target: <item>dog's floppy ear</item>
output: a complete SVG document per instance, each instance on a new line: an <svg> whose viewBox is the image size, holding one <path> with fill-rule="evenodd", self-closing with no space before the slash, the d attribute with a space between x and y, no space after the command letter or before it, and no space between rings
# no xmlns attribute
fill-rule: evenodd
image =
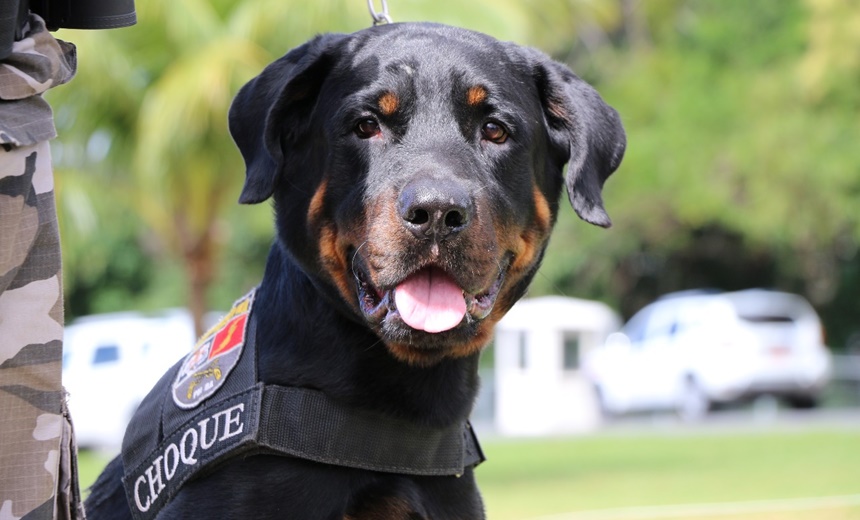
<svg viewBox="0 0 860 520"><path fill-rule="evenodd" d="M246 165L246 179L238 202L244 204L259 203L269 198L274 191L278 175L285 166L286 160L282 144L298 138L308 129L308 122L313 111L319 89L334 61L331 49L345 35L327 34L315 38L289 52L284 56L266 67L263 72L241 88L230 107L229 116L229 126L230 132L242 155Z"/></svg>
<svg viewBox="0 0 860 520"><path fill-rule="evenodd" d="M611 227L611 221L603 206L601 191L605 180L619 167L626 148L626 136L618 114L613 108L606 104L593 88L563 65L536 51L532 51L538 60L534 72L540 94L551 139L555 146L566 147L570 151L566 185L570 201L577 214L585 221L603 227Z"/></svg>

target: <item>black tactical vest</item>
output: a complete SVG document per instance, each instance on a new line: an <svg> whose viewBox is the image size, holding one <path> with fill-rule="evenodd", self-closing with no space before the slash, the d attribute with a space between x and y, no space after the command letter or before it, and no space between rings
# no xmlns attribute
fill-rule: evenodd
<svg viewBox="0 0 860 520"><path fill-rule="evenodd" d="M393 420L378 413L345 407L316 390L264 384L258 381L256 366L255 322L252 310L255 291L250 292L214 327L202 337L193 350L162 377L138 408L126 431L121 452L124 468L123 482L132 515L136 520L153 519L176 494L184 483L229 458L250 452L291 456L328 464L385 472L417 475L460 476L465 468L479 464L484 458L470 424L466 422L442 429L420 428L406 421Z"/></svg>

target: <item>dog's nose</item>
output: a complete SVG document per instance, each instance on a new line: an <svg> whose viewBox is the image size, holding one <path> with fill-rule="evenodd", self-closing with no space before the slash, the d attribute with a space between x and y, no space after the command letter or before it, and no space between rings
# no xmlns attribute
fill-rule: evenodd
<svg viewBox="0 0 860 520"><path fill-rule="evenodd" d="M471 195L463 185L456 181L430 178L422 178L411 181L402 191L398 200L398 211L404 224L417 238L434 238L443 239L466 228L472 219L474 212L474 205Z"/></svg>

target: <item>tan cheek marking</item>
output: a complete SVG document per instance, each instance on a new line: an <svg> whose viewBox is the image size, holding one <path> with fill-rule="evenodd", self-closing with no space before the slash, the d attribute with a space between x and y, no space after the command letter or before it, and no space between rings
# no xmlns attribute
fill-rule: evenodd
<svg viewBox="0 0 860 520"><path fill-rule="evenodd" d="M551 227L551 213L548 202L538 188L534 186L533 191L534 217L532 224L526 228L522 234L517 238L517 252L515 260L511 268L512 273L517 273L531 266L537 253L549 234Z"/></svg>
<svg viewBox="0 0 860 520"><path fill-rule="evenodd" d="M533 197L535 208L535 221L541 233L544 234L548 233L550 229L552 221L552 216L549 204L547 200L536 185L533 189Z"/></svg>
<svg viewBox="0 0 860 520"><path fill-rule="evenodd" d="M466 101L469 106L475 106L481 103L486 100L487 96L487 92L485 88L479 85L471 87L467 90L466 95Z"/></svg>
<svg viewBox="0 0 860 520"><path fill-rule="evenodd" d="M399 106L399 99L394 93L390 92L386 92L380 97L378 101L378 105L383 115L388 116L392 115L396 111Z"/></svg>
<svg viewBox="0 0 860 520"><path fill-rule="evenodd" d="M310 201L307 214L307 222L312 226L316 224L322 216L323 205L327 188L328 179L324 179L320 184Z"/></svg>
<svg viewBox="0 0 860 520"><path fill-rule="evenodd" d="M352 289L348 275L348 264L345 254L346 247L341 243L341 236L337 227L333 222L324 222L324 202L327 189L327 180L323 180L311 199L307 213L307 221L310 228L318 237L319 257L323 267L347 301L353 298Z"/></svg>
<svg viewBox="0 0 860 520"><path fill-rule="evenodd" d="M518 242L518 250L516 258L510 269L511 273L519 273L529 266L530 266L534 259L537 248L536 247L536 235L532 230L528 230L519 237Z"/></svg>
<svg viewBox="0 0 860 520"><path fill-rule="evenodd" d="M329 274L331 278L346 300L349 301L353 298L352 286L347 275L348 271L348 263L344 252L344 248L339 245L339 234L336 227L330 223L320 228L319 237L320 257L323 267Z"/></svg>

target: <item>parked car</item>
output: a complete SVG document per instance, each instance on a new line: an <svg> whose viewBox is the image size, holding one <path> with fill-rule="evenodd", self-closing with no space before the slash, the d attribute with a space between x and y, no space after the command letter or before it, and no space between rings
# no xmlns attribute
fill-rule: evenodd
<svg viewBox="0 0 860 520"><path fill-rule="evenodd" d="M172 310L154 314L130 312L95 315L77 320L64 329L63 383L68 393L69 406L79 447L94 448L110 451L118 451L127 424L142 399L165 371L190 350L195 340L193 324L189 313L184 310Z"/></svg>
<svg viewBox="0 0 860 520"><path fill-rule="evenodd" d="M815 407L831 373L831 357L824 343L823 330L819 317L809 303L798 295L769 290L752 289L737 292L715 293L700 291L670 294L645 307L630 319L621 332L610 335L604 345L591 353L585 361L585 369L593 385L602 410L609 414L662 409L675 409L683 418L692 419L703 416L713 404L735 402L764 395L773 395L798 408Z"/></svg>

